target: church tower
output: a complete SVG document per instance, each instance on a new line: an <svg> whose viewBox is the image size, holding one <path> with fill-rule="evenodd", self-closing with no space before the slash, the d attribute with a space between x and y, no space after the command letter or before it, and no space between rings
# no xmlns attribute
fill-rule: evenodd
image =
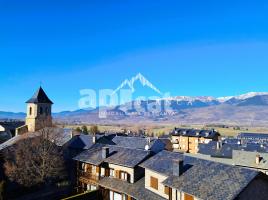
<svg viewBox="0 0 268 200"><path fill-rule="evenodd" d="M27 109L26 124L29 132L34 132L39 130L45 127L51 127L52 125L52 121L51 110L53 102L48 98L41 86L32 97L32 98L27 101Z"/></svg>

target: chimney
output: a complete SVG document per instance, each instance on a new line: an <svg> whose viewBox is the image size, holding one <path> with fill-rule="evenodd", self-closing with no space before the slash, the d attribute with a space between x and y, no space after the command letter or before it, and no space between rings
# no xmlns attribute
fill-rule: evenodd
<svg viewBox="0 0 268 200"><path fill-rule="evenodd" d="M71 130L71 138L75 137L74 136L74 130Z"/></svg>
<svg viewBox="0 0 268 200"><path fill-rule="evenodd" d="M183 172L183 161L181 160L174 159L173 162L173 175L176 176L180 176Z"/></svg>
<svg viewBox="0 0 268 200"><path fill-rule="evenodd" d="M96 142L96 135L94 134L92 138L92 141L94 145Z"/></svg>
<svg viewBox="0 0 268 200"><path fill-rule="evenodd" d="M257 154L256 157L256 164L259 165L261 160L261 158L259 154Z"/></svg>
<svg viewBox="0 0 268 200"><path fill-rule="evenodd" d="M149 136L147 139L147 145L149 145L150 147L151 139Z"/></svg>
<svg viewBox="0 0 268 200"><path fill-rule="evenodd" d="M109 147L103 147L102 150L102 158L105 159L109 156Z"/></svg>
<svg viewBox="0 0 268 200"><path fill-rule="evenodd" d="M217 141L216 145L216 149L219 150L222 148L222 141Z"/></svg>
<svg viewBox="0 0 268 200"><path fill-rule="evenodd" d="M147 137L146 140L145 150L147 151L151 150L150 149L151 138L149 137Z"/></svg>

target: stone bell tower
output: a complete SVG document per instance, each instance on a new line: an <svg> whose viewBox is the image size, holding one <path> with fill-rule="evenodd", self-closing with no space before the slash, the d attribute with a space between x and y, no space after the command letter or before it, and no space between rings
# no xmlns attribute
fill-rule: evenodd
<svg viewBox="0 0 268 200"><path fill-rule="evenodd" d="M48 98L41 86L32 97L32 98L27 101L27 110L26 123L28 130L28 132L34 132L39 130L45 127L51 127L52 125L52 121L51 110L53 102Z"/></svg>

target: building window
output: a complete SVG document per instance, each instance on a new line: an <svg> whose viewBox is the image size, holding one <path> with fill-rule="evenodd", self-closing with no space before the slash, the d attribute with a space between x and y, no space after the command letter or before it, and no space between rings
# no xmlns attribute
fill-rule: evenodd
<svg viewBox="0 0 268 200"><path fill-rule="evenodd" d="M101 177L105 177L105 168L101 168Z"/></svg>
<svg viewBox="0 0 268 200"><path fill-rule="evenodd" d="M29 115L32 115L32 107L30 107L29 110Z"/></svg>
<svg viewBox="0 0 268 200"><path fill-rule="evenodd" d="M110 192L110 198L108 199L113 200L126 200L127 198L127 196L126 195L111 191Z"/></svg>
<svg viewBox="0 0 268 200"><path fill-rule="evenodd" d="M87 187L87 191L93 191L97 190L97 187L93 185L88 184Z"/></svg>
<svg viewBox="0 0 268 200"><path fill-rule="evenodd" d="M158 190L158 180L159 179L152 177L150 179L150 184L151 188Z"/></svg>
<svg viewBox="0 0 268 200"><path fill-rule="evenodd" d="M96 173L97 170L96 165L95 167L93 164L91 173Z"/></svg>
<svg viewBox="0 0 268 200"><path fill-rule="evenodd" d="M123 180L128 181L128 173L124 172L120 172L120 179Z"/></svg>
<svg viewBox="0 0 268 200"><path fill-rule="evenodd" d="M40 107L40 115L44 114L43 113L43 109L44 108Z"/></svg>
<svg viewBox="0 0 268 200"><path fill-rule="evenodd" d="M115 173L114 169L110 169L110 177L115 177Z"/></svg>

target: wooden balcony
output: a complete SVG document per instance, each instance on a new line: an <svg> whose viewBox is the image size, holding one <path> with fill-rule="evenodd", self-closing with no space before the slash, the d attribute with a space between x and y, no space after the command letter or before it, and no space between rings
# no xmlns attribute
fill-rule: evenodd
<svg viewBox="0 0 268 200"><path fill-rule="evenodd" d="M93 174L89 172L79 171L78 170L78 175L79 181L90 184L93 183L95 183L99 181L100 179L99 175Z"/></svg>

